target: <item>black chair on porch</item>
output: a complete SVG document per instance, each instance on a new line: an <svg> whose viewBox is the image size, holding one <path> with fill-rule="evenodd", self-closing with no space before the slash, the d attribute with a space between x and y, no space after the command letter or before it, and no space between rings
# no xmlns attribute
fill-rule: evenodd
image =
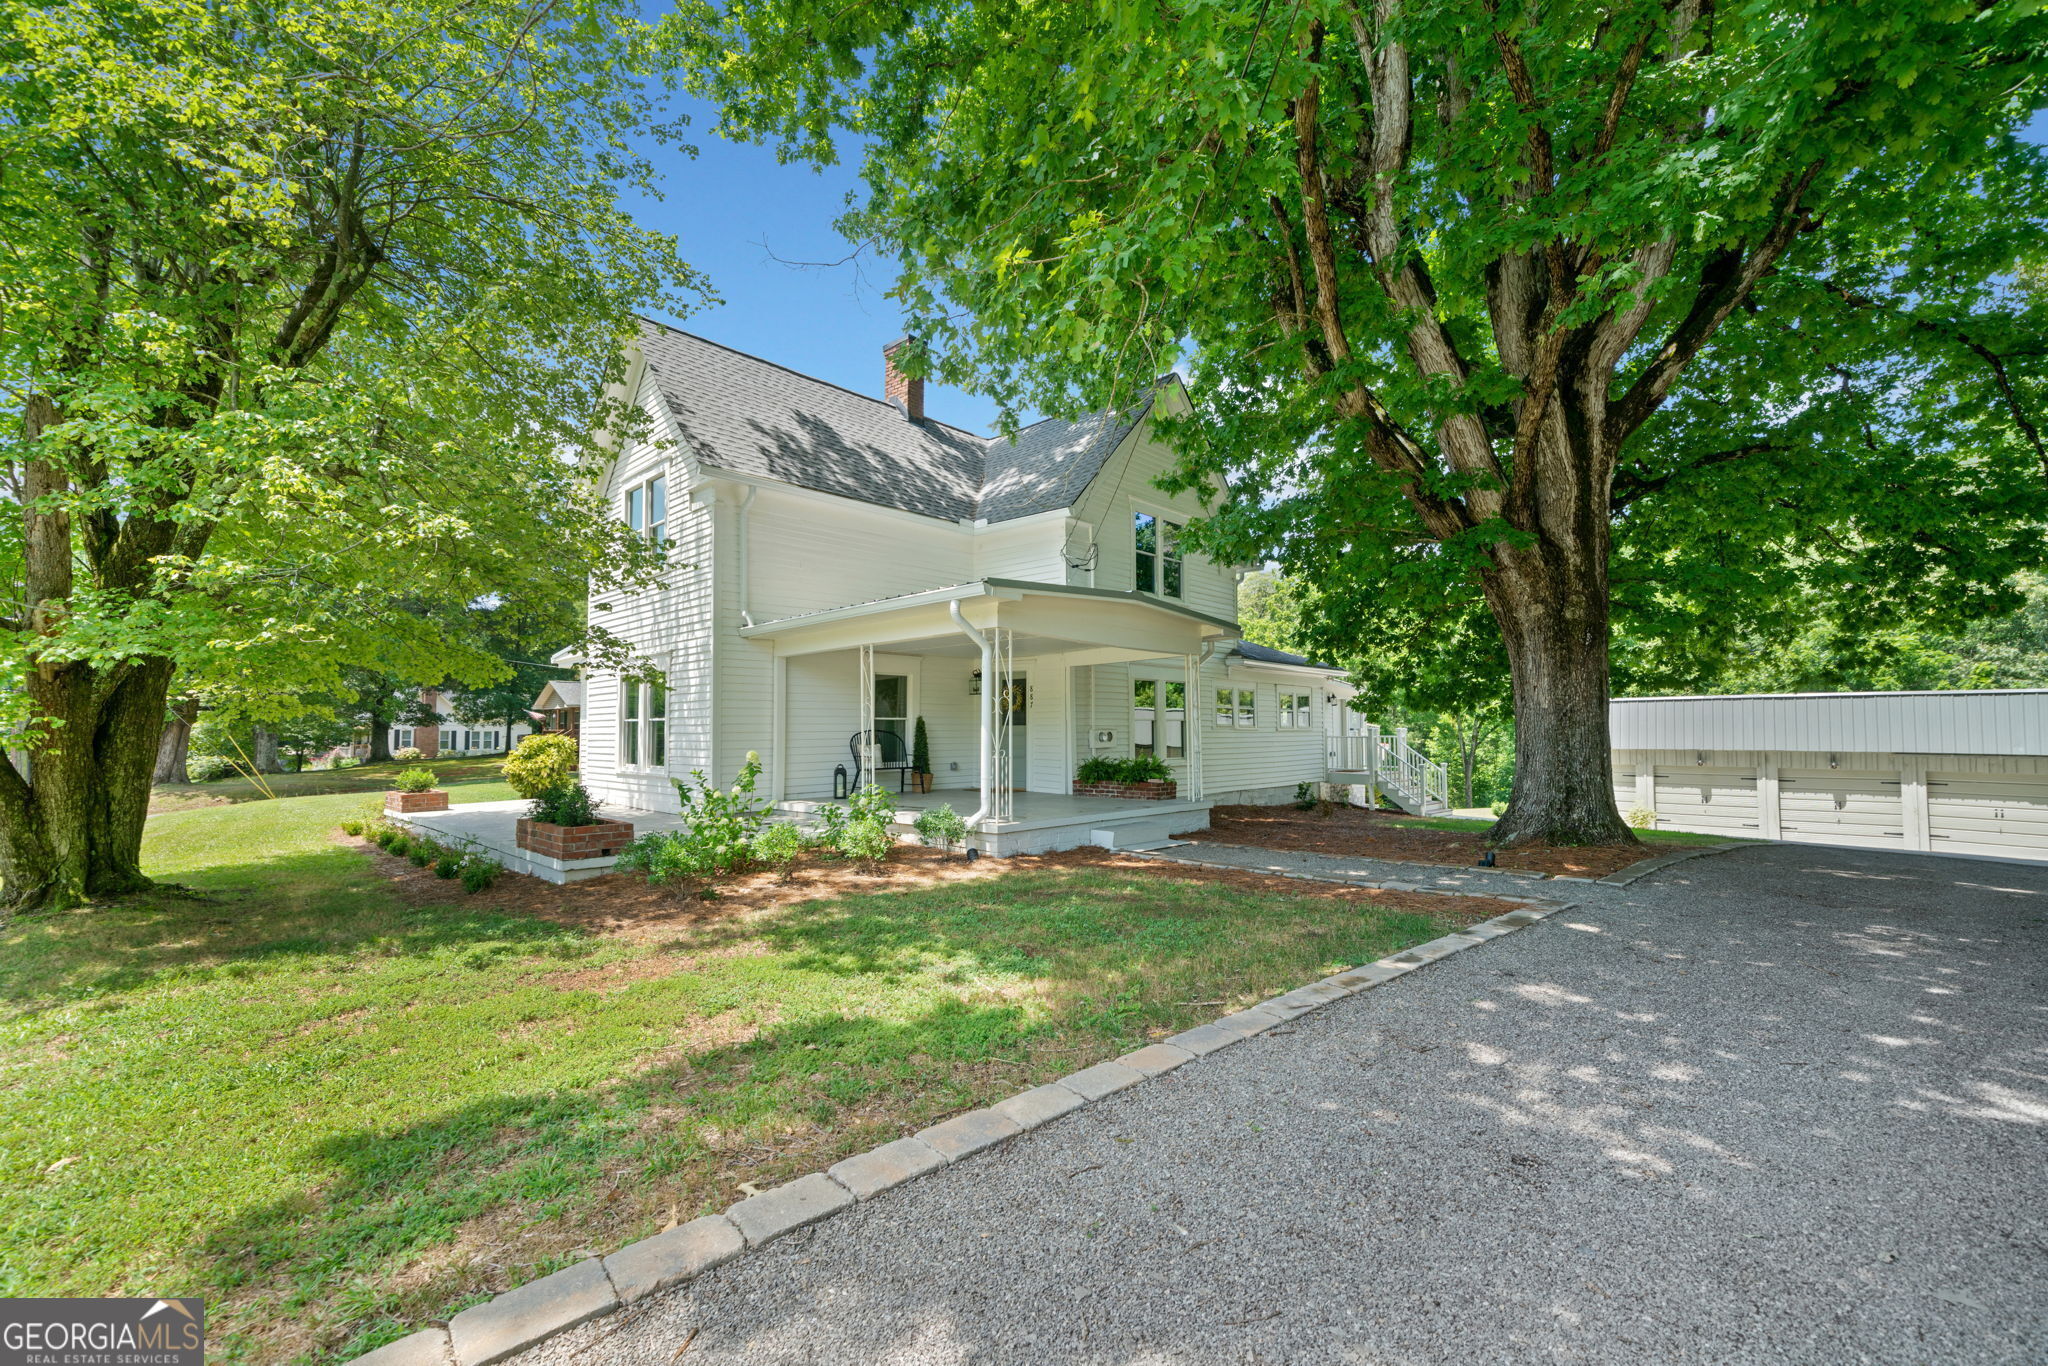
<svg viewBox="0 0 2048 1366"><path fill-rule="evenodd" d="M875 749L877 760L875 766L876 772L897 771L899 776L899 793L906 790L907 776L912 767L903 739L892 731L871 731L856 732L848 741L854 763L851 790L858 791L860 787L866 740Z"/></svg>

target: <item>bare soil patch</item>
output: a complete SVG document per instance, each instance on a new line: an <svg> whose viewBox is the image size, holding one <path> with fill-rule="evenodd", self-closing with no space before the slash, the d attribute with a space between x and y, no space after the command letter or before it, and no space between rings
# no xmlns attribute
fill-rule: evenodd
<svg viewBox="0 0 2048 1366"><path fill-rule="evenodd" d="M1488 847L1484 833L1442 830L1401 824L1412 817L1354 807L1334 807L1326 813L1281 806L1219 806L1212 809L1210 829L1188 835L1192 839L1301 852L1375 858L1437 865L1471 867ZM1641 845L1580 847L1544 845L1497 850L1498 869L1582 877L1603 877L1665 851Z"/></svg>

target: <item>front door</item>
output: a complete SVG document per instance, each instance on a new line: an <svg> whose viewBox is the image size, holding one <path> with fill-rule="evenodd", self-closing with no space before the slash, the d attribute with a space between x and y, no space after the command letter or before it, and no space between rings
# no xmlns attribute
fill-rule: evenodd
<svg viewBox="0 0 2048 1366"><path fill-rule="evenodd" d="M1007 785L1014 790L1024 790L1028 785L1028 717L1030 692L1027 674L1013 674L1011 684L998 699L999 727L1006 733L1008 746ZM1002 726L1002 716L1007 713L1007 726Z"/></svg>

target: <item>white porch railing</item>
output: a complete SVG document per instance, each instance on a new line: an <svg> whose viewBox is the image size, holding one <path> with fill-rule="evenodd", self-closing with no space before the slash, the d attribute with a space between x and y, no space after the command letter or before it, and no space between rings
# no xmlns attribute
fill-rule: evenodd
<svg viewBox="0 0 2048 1366"><path fill-rule="evenodd" d="M1390 739L1376 726L1368 725L1361 734L1329 736L1329 768L1334 772L1366 774L1404 806L1424 813L1433 805L1450 809L1448 765L1434 762L1408 744L1406 727L1399 728Z"/></svg>

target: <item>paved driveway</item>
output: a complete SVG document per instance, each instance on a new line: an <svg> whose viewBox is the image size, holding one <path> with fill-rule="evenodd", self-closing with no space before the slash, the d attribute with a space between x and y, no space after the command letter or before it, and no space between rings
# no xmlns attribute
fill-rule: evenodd
<svg viewBox="0 0 2048 1366"><path fill-rule="evenodd" d="M710 1273L674 1294L555 1339L523 1360L569 1366L811 1362L2048 1362L2048 869L1766 845L1678 865L1627 890L1589 890L1586 905L1198 1062Z"/></svg>

